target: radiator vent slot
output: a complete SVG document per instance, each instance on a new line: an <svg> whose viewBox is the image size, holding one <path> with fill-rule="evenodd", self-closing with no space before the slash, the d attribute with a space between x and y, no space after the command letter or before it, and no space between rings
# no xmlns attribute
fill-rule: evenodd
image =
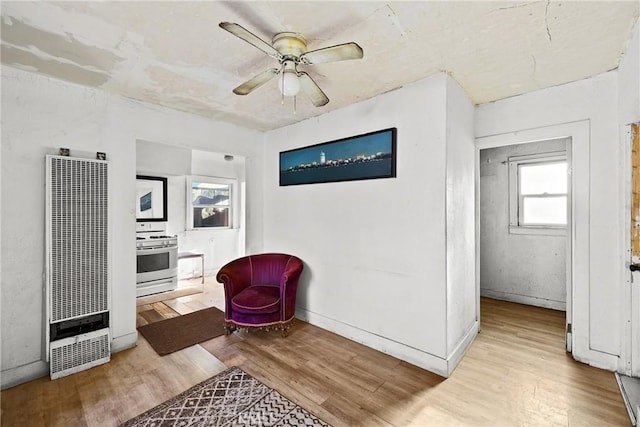
<svg viewBox="0 0 640 427"><path fill-rule="evenodd" d="M50 375L51 379L55 379L64 376L108 362L110 359L110 343L109 328L104 329L59 340L51 343L50 352Z"/></svg>
<svg viewBox="0 0 640 427"><path fill-rule="evenodd" d="M70 320L50 324L50 341L53 341L91 332L99 329L108 328L109 324L109 312L103 312L105 313L96 314Z"/></svg>
<svg viewBox="0 0 640 427"><path fill-rule="evenodd" d="M108 202L107 198L108 176L107 163L73 158L51 157L51 182L50 186L51 216L50 276L51 292L51 323L108 310Z"/></svg>

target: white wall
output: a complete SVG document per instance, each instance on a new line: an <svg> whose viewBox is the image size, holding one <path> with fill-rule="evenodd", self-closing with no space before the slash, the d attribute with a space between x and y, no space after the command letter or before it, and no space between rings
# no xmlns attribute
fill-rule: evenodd
<svg viewBox="0 0 640 427"><path fill-rule="evenodd" d="M191 173L192 153L193 149L174 146L141 140L136 140L136 164L137 174L146 175L161 174L164 176L188 175Z"/></svg>
<svg viewBox="0 0 640 427"><path fill-rule="evenodd" d="M562 151L566 149L566 140L559 140L538 142L485 149L480 151L480 277L481 295L503 300L561 310L566 309L566 235L514 234L509 233L509 176L508 157L515 156Z"/></svg>
<svg viewBox="0 0 640 427"><path fill-rule="evenodd" d="M447 78L446 109L446 215L447 323L447 342L448 368L450 373L462 357L465 348L477 334L477 305L475 241L475 161L474 126L474 107L457 83L452 78Z"/></svg>
<svg viewBox="0 0 640 427"><path fill-rule="evenodd" d="M618 73L614 71L591 78L479 106L476 110L476 134L478 138L494 139L505 135L515 141L528 142L529 135L538 133L550 137L567 137L566 129L578 128L586 130L584 137L574 137L572 143L573 167L574 211L574 225L576 232L572 242L574 254L572 271L573 279L573 310L574 358L612 370L616 370L620 353L622 324L621 311L622 269L624 265L624 254L621 248L622 225L620 221L623 205L620 166L622 159L618 131ZM545 132L546 128L555 132Z"/></svg>
<svg viewBox="0 0 640 427"><path fill-rule="evenodd" d="M113 348L118 350L135 344L137 335L135 328L135 209L136 139L242 155L249 159L248 182L262 175L262 137L260 133L186 114L115 97L96 89L83 87L2 66L2 240L1 257L3 267L1 281L2 388L46 374L48 367L45 363L43 333L45 323L43 298L45 193L44 154L56 154L59 147L69 147L72 154L95 156L96 151L106 152L112 167L112 265L112 322ZM248 221L247 234L251 247L260 250L262 243L261 221ZM247 199L258 220L261 216L261 195L254 192Z"/></svg>
<svg viewBox="0 0 640 427"><path fill-rule="evenodd" d="M469 198L473 200L472 106L457 87L451 87L448 75L438 75L366 101L266 134L264 248L268 251L281 251L298 255L306 263L298 297L298 315L313 323L443 375L448 375L455 365L448 350L454 347L460 355L466 346L459 344L464 337L469 341L475 335L468 331L475 320L475 287L473 251L458 255L466 275L458 278L455 293L470 292L471 307L450 308L462 314L463 325L451 325L451 343L447 335L447 209L457 210L454 199L447 205L447 165L453 170L468 168L470 172L451 184L457 188L471 187ZM281 187L278 178L279 152L378 130L390 127L398 128L397 153L397 178ZM463 152L464 157L448 164L446 154L449 141L456 146L449 153ZM463 235L468 226L465 222L456 238L474 241L474 235ZM460 212L468 213L468 203L461 203ZM458 123L466 126L463 130L457 131Z"/></svg>
<svg viewBox="0 0 640 427"><path fill-rule="evenodd" d="M619 78L619 122L623 125L640 122L640 20L637 20L635 25L632 38L629 42L626 50L621 59L618 70Z"/></svg>

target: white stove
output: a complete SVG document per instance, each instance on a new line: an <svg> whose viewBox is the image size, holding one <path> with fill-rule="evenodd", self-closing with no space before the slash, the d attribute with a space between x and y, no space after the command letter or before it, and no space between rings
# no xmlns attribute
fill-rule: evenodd
<svg viewBox="0 0 640 427"><path fill-rule="evenodd" d="M176 289L177 284L177 257L178 247L177 236L172 236L156 233L146 233L137 233L136 240L137 269L136 282L136 296L142 296Z"/></svg>

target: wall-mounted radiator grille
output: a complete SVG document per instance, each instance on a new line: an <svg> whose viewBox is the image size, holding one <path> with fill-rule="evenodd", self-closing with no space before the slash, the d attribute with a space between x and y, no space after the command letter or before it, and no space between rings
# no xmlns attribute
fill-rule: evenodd
<svg viewBox="0 0 640 427"><path fill-rule="evenodd" d="M54 379L74 373L109 361L110 357L110 341L109 328L104 329L59 340L51 343L50 356L50 377Z"/></svg>
<svg viewBox="0 0 640 427"><path fill-rule="evenodd" d="M107 362L110 358L109 308L109 227L108 194L109 178L108 163L104 161L56 156L47 156L47 329L47 354L50 364L50 377L54 379Z"/></svg>
<svg viewBox="0 0 640 427"><path fill-rule="evenodd" d="M50 192L50 244L51 323L108 310L108 255L107 251L108 237L107 163L75 158L51 156Z"/></svg>

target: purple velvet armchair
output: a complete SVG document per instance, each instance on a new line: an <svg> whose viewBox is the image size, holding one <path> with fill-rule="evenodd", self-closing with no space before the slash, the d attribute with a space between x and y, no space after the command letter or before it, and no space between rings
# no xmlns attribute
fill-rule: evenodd
<svg viewBox="0 0 640 427"><path fill-rule="evenodd" d="M291 255L276 253L267 253L243 257L232 261L221 268L217 275L217 281L224 284L225 298L225 330L227 334L238 328L252 328L277 329L282 331L282 335L286 336L294 320L297 288L299 279L303 269L303 262L298 258Z"/></svg>

